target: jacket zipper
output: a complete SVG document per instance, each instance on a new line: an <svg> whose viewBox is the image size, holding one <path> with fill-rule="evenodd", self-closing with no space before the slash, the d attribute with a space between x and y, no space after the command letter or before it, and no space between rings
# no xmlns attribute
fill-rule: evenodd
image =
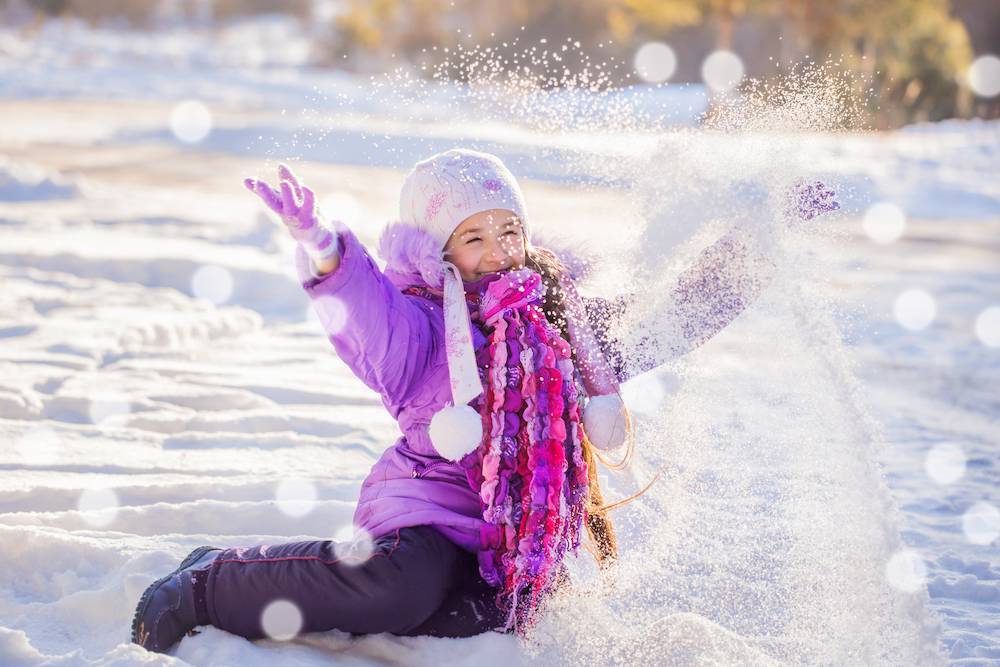
<svg viewBox="0 0 1000 667"><path fill-rule="evenodd" d="M414 463L414 468L412 474L412 478L421 478L429 471L448 463L449 462L441 460L443 461L436 461L426 466L418 463Z"/></svg>

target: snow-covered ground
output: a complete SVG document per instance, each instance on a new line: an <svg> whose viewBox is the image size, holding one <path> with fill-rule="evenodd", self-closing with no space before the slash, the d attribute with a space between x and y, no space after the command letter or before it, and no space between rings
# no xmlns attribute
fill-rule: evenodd
<svg viewBox="0 0 1000 667"><path fill-rule="evenodd" d="M637 112L686 123L706 107L701 90L670 87L591 99L551 93L487 109L480 93L308 69L295 30L264 21L234 29L243 39L184 31L145 37L52 22L36 35L0 29L0 498L0 665L482 665L549 664L804 665L1000 665L1000 466L1000 278L1000 123L948 122L885 135L702 131L633 120ZM184 640L171 658L127 644L132 612L143 589L200 544L233 545L348 535L357 491L369 467L399 432L378 401L331 352L291 271L292 243L241 184L245 176L269 177L277 159L296 160L298 173L321 193L326 211L349 222L369 247L395 211L399 185L412 162L455 144L498 152L522 181L534 228L549 238L568 237L602 256L587 289L604 295L627 289L650 301L706 245L733 223L757 230L775 265L771 288L738 320L698 351L628 384L625 395L638 415L636 457L627 475L604 471L609 497L623 499L663 471L649 491L613 514L623 559L617 585L604 590L586 553L572 566L578 586L557 598L530 639L491 635L462 640L324 635L255 644L212 629ZM789 231L767 212L795 176L819 177L841 193L842 212ZM210 132L194 144L176 138L203 129L204 107L175 105L197 99L211 111Z"/></svg>

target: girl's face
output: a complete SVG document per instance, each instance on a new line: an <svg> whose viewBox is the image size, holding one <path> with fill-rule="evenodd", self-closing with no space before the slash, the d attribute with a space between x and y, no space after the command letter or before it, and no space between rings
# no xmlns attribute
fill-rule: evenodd
<svg viewBox="0 0 1000 667"><path fill-rule="evenodd" d="M471 283L496 272L523 268L525 261L525 240L521 224L517 216L511 211L495 209L475 214L465 219L454 231L445 247L446 259L457 267L464 282Z"/></svg>

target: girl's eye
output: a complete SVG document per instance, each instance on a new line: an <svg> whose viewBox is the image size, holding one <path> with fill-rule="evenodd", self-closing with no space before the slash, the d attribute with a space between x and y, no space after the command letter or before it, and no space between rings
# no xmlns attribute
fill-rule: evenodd
<svg viewBox="0 0 1000 667"><path fill-rule="evenodd" d="M482 240L481 239L480 237L473 237L475 238L471 238L466 241L467 244L472 243L478 241Z"/></svg>

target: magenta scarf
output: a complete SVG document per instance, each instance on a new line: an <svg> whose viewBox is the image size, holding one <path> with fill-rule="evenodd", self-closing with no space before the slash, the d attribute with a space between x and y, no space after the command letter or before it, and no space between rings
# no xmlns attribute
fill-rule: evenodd
<svg viewBox="0 0 1000 667"><path fill-rule="evenodd" d="M486 327L488 340L477 356L486 389L480 403L485 439L473 456L478 457L469 479L479 487L485 525L481 530L480 571L486 582L501 588L500 600L510 607L506 629L531 624L539 599L552 590L560 574L563 555L578 548L586 516L588 485L587 467L583 457L581 416L570 346L544 317L541 306L545 288L539 275L527 268L486 278L481 285L477 313L473 313L473 323Z"/></svg>

